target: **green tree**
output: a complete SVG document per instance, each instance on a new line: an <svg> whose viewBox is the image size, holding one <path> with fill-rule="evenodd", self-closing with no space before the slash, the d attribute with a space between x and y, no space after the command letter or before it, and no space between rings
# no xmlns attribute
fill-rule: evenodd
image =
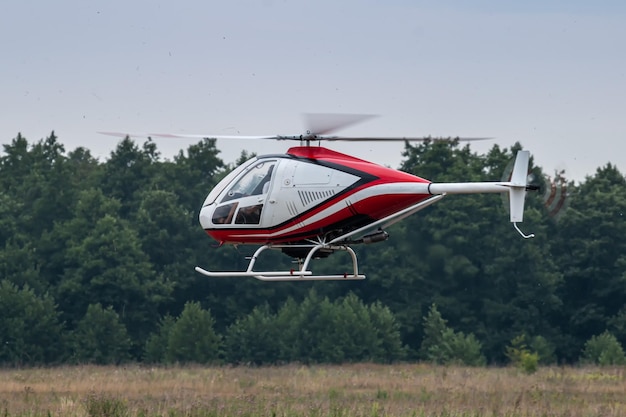
<svg viewBox="0 0 626 417"><path fill-rule="evenodd" d="M279 363L285 359L284 355L286 344L284 329L280 324L277 315L270 313L269 305L265 304L254 308L252 312L229 326L225 334L224 343L225 358L227 362L232 363L273 364Z"/></svg>
<svg viewBox="0 0 626 417"><path fill-rule="evenodd" d="M278 361L291 362L311 362L301 350L301 346L300 339L303 334L300 326L303 324L301 320L301 303L291 297L289 297L279 309L276 315L275 326L280 335L277 355ZM302 360L304 354L305 360Z"/></svg>
<svg viewBox="0 0 626 417"><path fill-rule="evenodd" d="M435 303L449 321L451 327L467 334L473 333L482 341L484 350L493 362L503 361L504 347L516 331L542 335L551 340L557 338L561 330L554 322L562 302L557 293L562 276L552 258L544 255L550 252L550 239L536 239L530 242L520 238L512 228L500 197L492 194L451 196L389 229L392 247L386 250L378 273L371 274L373 285L365 290L391 308L400 322L404 341L415 350L424 336L414 319L426 306ZM509 162L521 147L518 143L510 150L494 146L487 155L478 155L454 142L429 142L415 146L407 145L402 169L436 182L483 181L501 180ZM526 220L538 236L548 236L548 219L542 213L542 202L538 195L528 194ZM365 295L364 300L371 300L371 296ZM397 234L402 243L394 239ZM541 173L535 166L533 172Z"/></svg>
<svg viewBox="0 0 626 417"><path fill-rule="evenodd" d="M196 210L195 214L197 215L203 200L224 175L228 172L224 163L218 156L220 151L216 148L216 140L206 138L196 144L189 146L186 152L180 152L174 159L175 164L166 173L170 181L174 186L172 189L176 192L182 205L191 209Z"/></svg>
<svg viewBox="0 0 626 417"><path fill-rule="evenodd" d="M296 310L294 303L287 303L278 314L279 320L283 323L289 318L292 329L283 333L287 338L283 345L294 346L291 360L320 363L332 363L374 361L391 361L391 355L399 354L394 359L402 359L404 352L400 339L398 328L393 317L379 304L368 307L353 293L332 303L327 297L321 299L313 289ZM383 331L377 326L384 322L391 327Z"/></svg>
<svg viewBox="0 0 626 417"><path fill-rule="evenodd" d="M382 362L389 362L403 359L404 352L397 323L389 310L380 303L375 303L368 306L353 293L349 293L346 297L334 303L338 311L333 327L329 335L331 339L335 341L337 348L343 351L344 361L355 362L369 361Z"/></svg>
<svg viewBox="0 0 626 417"><path fill-rule="evenodd" d="M96 224L107 215L118 219L121 205L118 200L105 196L98 188L87 188L78 192L71 220L56 222L52 230L44 233L38 242L37 249L38 260L42 274L53 288L57 287L63 279L68 270L76 269L81 266L82 260L75 256L68 256L71 248L80 246L85 239L91 235ZM75 322L81 318L86 308L85 304L76 317L72 318L69 322Z"/></svg>
<svg viewBox="0 0 626 417"><path fill-rule="evenodd" d="M539 354L536 352L532 352L528 347L526 343L526 336L523 334L513 338L510 345L506 347L506 354L513 365L529 374L536 372L539 361Z"/></svg>
<svg viewBox="0 0 626 417"><path fill-rule="evenodd" d="M161 190L148 190L139 193L140 204L134 219L135 228L141 237L142 248L149 257L152 264L159 267L161 271L165 268L176 264L191 257L193 253L193 248L187 245L190 233L189 220L193 217L192 210L179 205L177 196L173 192ZM199 226L195 225L193 231L199 231ZM185 262L184 268L191 264ZM189 270L194 269L191 265Z"/></svg>
<svg viewBox="0 0 626 417"><path fill-rule="evenodd" d="M255 308L252 313L238 320L228 328L225 338L225 357L228 362L239 363L272 364L291 361L325 363L361 362L365 361L388 362L403 359L405 351L402 345L397 324L389 309L378 303L367 307L354 293L332 302L327 298L320 297L312 290L301 304L289 298L276 314L272 314L267 304L260 308Z"/></svg>
<svg viewBox="0 0 626 417"><path fill-rule="evenodd" d="M5 192L0 191L0 246L4 246L7 241L23 231L23 226L20 221L18 214L19 213L23 212L23 205L16 197Z"/></svg>
<svg viewBox="0 0 626 417"><path fill-rule="evenodd" d="M79 363L108 364L117 364L128 361L130 357L131 342L125 327L120 321L119 315L109 306L105 309L98 303L89 305L85 316L78 323L72 336L73 354L73 359Z"/></svg>
<svg viewBox="0 0 626 417"><path fill-rule="evenodd" d="M4 247L0 247L0 276L22 288L26 286L32 289L38 294L44 294L48 289L48 283L40 272L39 260L36 254L36 249L29 239L22 235L16 235L8 239Z"/></svg>
<svg viewBox="0 0 626 417"><path fill-rule="evenodd" d="M626 179L615 166L610 164L598 169L594 176L589 177L572 191L571 202L567 211L560 219L556 233L555 257L564 271L564 285L560 288L561 298L565 303L561 313L562 326L569 335L569 339L563 350L563 356L570 361L575 360L584 343L601 328L606 328L609 323L620 315L626 296L626 226L623 215L626 211Z"/></svg>
<svg viewBox="0 0 626 417"><path fill-rule="evenodd" d="M292 318L294 325L300 329L294 344L297 360L308 361L315 363L342 363L345 359L342 343L335 343L334 336L336 337L335 322L340 320L338 309L332 304L328 298L320 298L315 291L311 291L307 297L301 302L297 317Z"/></svg>
<svg viewBox="0 0 626 417"><path fill-rule="evenodd" d="M0 363L7 365L36 365L52 363L61 360L65 350L62 325L59 320L59 314L52 298L48 295L38 296L27 285L21 288L6 280L1 280L0 285Z"/></svg>
<svg viewBox="0 0 626 417"><path fill-rule="evenodd" d="M99 183L102 190L106 195L118 199L122 204L121 213L122 218L129 218L131 213L137 210L139 204L138 193L151 189L152 185L161 176L157 175L159 166L159 154L154 143L150 140L146 141L141 148L126 136L118 145L104 165Z"/></svg>
<svg viewBox="0 0 626 417"><path fill-rule="evenodd" d="M353 362L368 361L372 361L377 353L377 347L376 332L373 331L369 314L367 308L360 299L353 294L350 294L342 300L334 302L331 308L337 312L331 321L332 325L327 328L328 336L323 339L335 344L328 349L341 352L341 356L337 356L337 361L348 361Z"/></svg>
<svg viewBox="0 0 626 417"><path fill-rule="evenodd" d="M3 145L4 152L0 158L0 182L4 191L11 195L19 195L22 190L24 179L29 176L33 164L32 157L29 152L29 142L19 132L9 145Z"/></svg>
<svg viewBox="0 0 626 417"><path fill-rule="evenodd" d="M166 363L168 347L171 332L176 322L175 318L167 314L160 322L157 330L151 334L146 343L143 359L149 363Z"/></svg>
<svg viewBox="0 0 626 417"><path fill-rule="evenodd" d="M602 366L619 365L626 365L626 357L623 348L615 336L606 331L598 336L592 336L589 340L585 342L581 358L581 362L594 364Z"/></svg>
<svg viewBox="0 0 626 417"><path fill-rule="evenodd" d="M465 335L461 332L456 332L447 326L447 322L441 315L437 309L436 305L432 304L428 314L423 318L424 328L424 337L420 349L420 356L424 360L440 364L460 363L466 365L477 366L485 364L485 358L482 356L480 343L473 334Z"/></svg>
<svg viewBox="0 0 626 417"><path fill-rule="evenodd" d="M221 338L214 330L214 321L209 310L202 309L199 303L195 302L186 303L183 311L169 331L169 335L166 356L166 361L172 363L176 362L181 363L208 363L215 362L219 359L221 346Z"/></svg>
<svg viewBox="0 0 626 417"><path fill-rule="evenodd" d="M542 336L534 336L530 341L529 348L538 355L539 364L544 365L551 365L556 363L557 359L555 353L555 349L552 343Z"/></svg>
<svg viewBox="0 0 626 417"><path fill-rule="evenodd" d="M137 194L140 201L138 210L133 214L134 219L132 223L140 238L141 248L148 257L153 271L162 279L172 283L172 295L171 302L167 303L165 311L173 313L182 311L185 301L201 298L206 294L205 288L199 287L198 281L208 281L200 276L193 270L197 264L195 255L199 246L206 247L210 242L194 219L193 226L189 220L193 217L191 209L180 205L176 194L170 191L160 190L147 190ZM197 242L202 237L202 243Z"/></svg>
<svg viewBox="0 0 626 417"><path fill-rule="evenodd" d="M394 315L388 307L378 301L368 306L369 314L373 329L375 333L375 337L377 345L377 351L373 358L376 361L388 363L405 359L407 353L406 348L403 344L400 331L400 327Z"/></svg>
<svg viewBox="0 0 626 417"><path fill-rule="evenodd" d="M141 250L139 238L127 221L106 214L92 225L87 236L81 241L73 243L66 251L66 260L70 267L66 268L63 278L57 288L57 297L69 322L73 325L84 313L88 305L97 303L113 307L126 327L136 348L143 347L148 336L156 324L154 317L159 317L159 307L168 301L171 290L171 284L155 275L145 253Z"/></svg>
<svg viewBox="0 0 626 417"><path fill-rule="evenodd" d="M42 232L51 230L55 221L67 219L71 216L71 208L74 198L75 189L72 185L70 172L63 145L58 142L56 135L52 132L48 137L29 147L27 140L19 134L10 145L4 145L5 155L0 158L0 183L6 192L19 198L25 211L22 215L30 218L29 222L24 222L24 227L29 236L38 238Z"/></svg>

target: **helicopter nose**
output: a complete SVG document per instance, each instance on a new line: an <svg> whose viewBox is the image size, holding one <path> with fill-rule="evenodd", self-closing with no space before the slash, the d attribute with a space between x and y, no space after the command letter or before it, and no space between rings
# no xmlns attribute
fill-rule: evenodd
<svg viewBox="0 0 626 417"><path fill-rule="evenodd" d="M216 204L211 204L201 208L199 215L199 221L203 229L207 229L211 227L212 223L211 221L212 215L215 209Z"/></svg>

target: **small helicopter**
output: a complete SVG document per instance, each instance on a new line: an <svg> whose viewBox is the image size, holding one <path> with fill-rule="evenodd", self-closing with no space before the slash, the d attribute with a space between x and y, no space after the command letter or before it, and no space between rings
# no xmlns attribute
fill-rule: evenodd
<svg viewBox="0 0 626 417"><path fill-rule="evenodd" d="M509 181L442 183L435 183L411 174L383 166L322 147L321 142L344 141L397 141L410 142L432 140L446 140L421 137L345 137L328 135L333 131L372 117L368 115L308 115L309 130L304 134L292 136L273 135L261 136L188 135L168 134L131 135L113 132L99 132L107 135L188 138L283 140L300 141L299 146L292 147L284 154L256 156L234 169L212 189L202 204L198 219L204 231L221 245L255 244L260 246L249 259L248 267L241 271L210 271L196 266L197 272L210 277L252 277L265 281L333 280L360 280L366 277L359 272L357 256L352 246L386 241L390 235L384 229L452 194L495 193L509 193L510 222L523 238L533 238L533 234L525 235L516 224L522 222L526 192L539 188L527 183L529 151L518 151ZM351 272L334 275L315 275L309 268L312 260L326 257L337 251L347 252L352 258ZM258 271L254 269L257 259L268 249L279 250L298 261L298 268L279 271ZM458 138L464 141L480 140L489 138Z"/></svg>

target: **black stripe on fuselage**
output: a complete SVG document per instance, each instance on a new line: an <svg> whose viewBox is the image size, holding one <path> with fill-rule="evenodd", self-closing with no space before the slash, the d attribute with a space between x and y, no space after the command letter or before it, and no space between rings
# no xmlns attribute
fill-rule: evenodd
<svg viewBox="0 0 626 417"><path fill-rule="evenodd" d="M349 218L332 224L325 227L319 228L305 232L298 232L298 231L275 238L268 238L264 241L271 242L281 242L296 243L313 236L322 236L333 231L338 231L340 234L344 234L356 229L372 223L376 220L363 214L358 214ZM248 231L259 231L259 229L239 229L230 228L226 229L205 229L205 231L220 230L233 230L245 232ZM233 240L233 242L237 242L237 240ZM263 229L264 231L270 229Z"/></svg>

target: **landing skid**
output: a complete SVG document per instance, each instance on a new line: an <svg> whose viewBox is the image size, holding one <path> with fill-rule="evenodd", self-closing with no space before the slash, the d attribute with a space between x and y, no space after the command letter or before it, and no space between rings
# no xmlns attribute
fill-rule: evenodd
<svg viewBox="0 0 626 417"><path fill-rule="evenodd" d="M208 277L253 277L259 280L266 281L292 281L335 280L361 280L365 279L365 275L358 273L358 264L356 253L347 245L312 244L310 245L266 245L259 247L251 258L246 271L224 271L216 272L208 271L199 267L194 268L196 271ZM256 261L262 252L268 249L282 249L287 247L292 248L296 247L305 248L309 248L307 256L299 269L294 269L287 271L253 271ZM328 249L336 251L344 251L349 253L352 259L353 267L351 272L338 275L313 275L312 271L308 270L309 264L315 254L321 249Z"/></svg>

